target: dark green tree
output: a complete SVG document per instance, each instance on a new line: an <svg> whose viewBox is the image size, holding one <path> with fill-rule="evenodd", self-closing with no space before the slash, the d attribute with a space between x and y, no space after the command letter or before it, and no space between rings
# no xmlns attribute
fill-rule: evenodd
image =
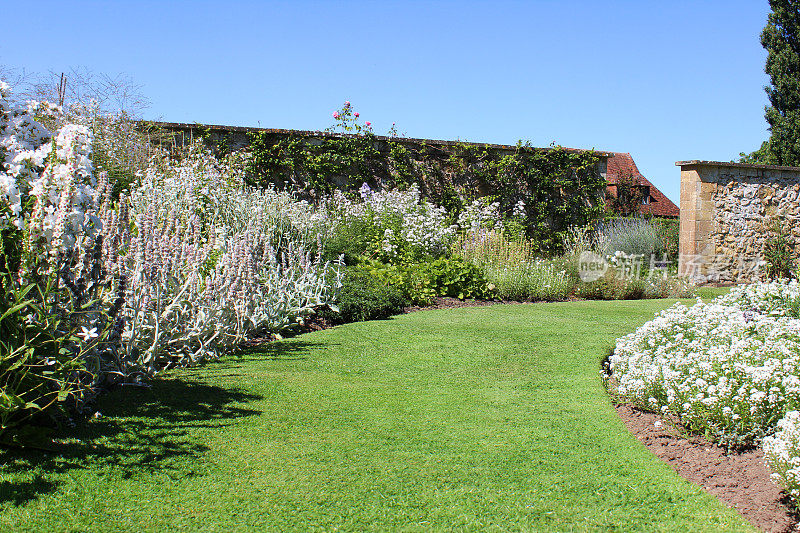
<svg viewBox="0 0 800 533"><path fill-rule="evenodd" d="M761 35L761 43L768 53L765 70L770 77L770 86L765 87L771 104L766 107L766 117L771 134L769 140L765 141L759 149L750 154L741 154L741 161L792 166L800 166L800 0L769 0L771 11L767 23Z"/></svg>

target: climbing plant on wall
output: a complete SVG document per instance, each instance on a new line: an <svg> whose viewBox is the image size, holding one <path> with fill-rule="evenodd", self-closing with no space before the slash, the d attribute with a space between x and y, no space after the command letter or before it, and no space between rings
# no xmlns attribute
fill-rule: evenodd
<svg viewBox="0 0 800 533"><path fill-rule="evenodd" d="M603 193L606 181L597 171L598 156L592 151L568 150L559 146L543 149L532 148L529 143L518 142L514 152L503 154L497 149L460 143L451 154L450 161L454 168L466 178L471 190L481 190L484 194L493 196L500 205L500 211L508 217L523 210L526 236L539 243L543 251L557 250L563 240L563 232L574 226L583 226L601 217L604 211Z"/></svg>
<svg viewBox="0 0 800 533"><path fill-rule="evenodd" d="M267 132L258 132L249 134L251 156L249 167L249 174L254 183L260 185L271 184L281 187L290 186L313 197L330 192L335 188L356 189L364 182L373 182L377 175L386 175L386 165L375 145L375 137L369 122L359 123L359 113L353 111L350 102L345 102L343 108L333 113L335 124L311 143L305 136L294 134L284 135Z"/></svg>
<svg viewBox="0 0 800 533"><path fill-rule="evenodd" d="M360 122L359 114L347 103L332 115L336 123L323 134L311 137L301 133L259 132L249 134L251 156L249 172L252 185L290 187L314 199L337 188L355 193L363 183L388 187L406 187L416 183L424 195L448 210L455 219L466 203L480 197L490 196L499 203L502 214L524 220L523 233L540 245L542 252L557 251L562 241L563 233L571 227L584 225L603 216L605 180L597 171L598 155L592 151L567 150L556 145L544 150L521 142L511 151L492 146L461 143L442 145L392 137L380 138L375 135L369 122Z"/></svg>

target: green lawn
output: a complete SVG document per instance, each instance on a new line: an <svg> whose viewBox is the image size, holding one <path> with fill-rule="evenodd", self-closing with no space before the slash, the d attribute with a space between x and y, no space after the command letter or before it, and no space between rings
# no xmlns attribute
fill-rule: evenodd
<svg viewBox="0 0 800 533"><path fill-rule="evenodd" d="M75 441L67 452L43 457L38 453L2 452L0 531L222 531L596 531L753 531L739 515L681 478L629 435L613 410L599 379L599 363L617 336L633 330L670 303L662 300L514 305L421 312L382 321L346 325L269 345L261 351L194 369L169 372L148 388L107 395L100 403L104 416L70 432Z"/></svg>

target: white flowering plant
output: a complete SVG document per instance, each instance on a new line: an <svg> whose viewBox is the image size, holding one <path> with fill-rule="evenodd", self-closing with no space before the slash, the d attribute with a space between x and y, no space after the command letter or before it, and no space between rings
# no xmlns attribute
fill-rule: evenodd
<svg viewBox="0 0 800 533"><path fill-rule="evenodd" d="M765 437L763 441L763 448L766 462L773 472L771 476L774 481L785 489L796 505L800 500L800 412L793 410L788 412L777 424L777 430L774 435Z"/></svg>
<svg viewBox="0 0 800 533"><path fill-rule="evenodd" d="M690 307L679 303L665 311L633 333L619 339L609 361L609 379L615 392L623 399L644 408L676 416L689 429L729 447L745 446L759 443L763 437L775 431L776 425L786 412L797 408L800 403L800 320L779 313L765 314L762 310L770 308L770 304L761 304L753 299L756 295L784 294L788 289L774 284L770 287L752 286L736 288L729 294L709 303L699 301Z"/></svg>
<svg viewBox="0 0 800 533"><path fill-rule="evenodd" d="M413 185L407 190L374 191L365 183L359 191L360 199L354 200L336 190L325 206L330 218L328 238L331 253L344 253L351 263L360 256L366 256L388 263L413 263L445 255L457 234L457 226L449 224L446 210L423 199L417 186Z"/></svg>
<svg viewBox="0 0 800 533"><path fill-rule="evenodd" d="M0 432L5 436L18 424L32 417L52 417L82 408L98 389L118 380L123 374L117 349L122 324L118 317L123 299L114 286L125 283L104 269L104 216L109 210L108 183L103 174L96 180L91 159L92 135L85 126L66 123L53 134L36 119L44 114L59 115L59 108L45 104L30 103L26 108L8 104L9 87L0 81L0 150L3 159L0 168L0 211L3 217L0 226L0 354Z"/></svg>

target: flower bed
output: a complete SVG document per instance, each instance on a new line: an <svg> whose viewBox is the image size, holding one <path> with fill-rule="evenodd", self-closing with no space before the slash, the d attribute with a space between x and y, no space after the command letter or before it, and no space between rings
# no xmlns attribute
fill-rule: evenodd
<svg viewBox="0 0 800 533"><path fill-rule="evenodd" d="M607 377L613 392L623 400L644 409L677 416L686 428L730 448L739 448L763 444L766 456L778 479L794 498L799 494L795 470L800 464L800 434L797 430L797 410L800 405L800 320L796 318L800 286L795 281L765 283L734 288L729 294L708 303L700 301L690 307L678 304L666 310L635 332L619 339L609 360Z"/></svg>
<svg viewBox="0 0 800 533"><path fill-rule="evenodd" d="M189 365L217 356L253 337L274 337L301 330L312 315L320 311L326 321L379 318L444 297L474 299L561 300L579 295L601 298L659 297L685 288L670 275L633 279L615 262L593 289L582 288L577 272L577 257L586 243L567 242L564 256L541 258L544 243L530 239L530 213L522 199L504 207L491 199L460 198L447 208L434 204L412 183L397 189L374 190L364 183L357 196L338 191L317 195L314 204L300 200L289 191L248 186L251 153L215 157L201 142L176 155L155 148L143 137L137 138L126 116L101 116L93 106L60 107L36 102L22 109L8 104L8 86L0 85L0 281L0 339L9 339L0 352L0 435L32 418L63 417L83 410L96 393L121 383L139 383L170 367ZM367 135L348 103L340 118L359 135ZM567 233L550 228L549 245ZM636 231L650 226L643 222L634 224Z"/></svg>

